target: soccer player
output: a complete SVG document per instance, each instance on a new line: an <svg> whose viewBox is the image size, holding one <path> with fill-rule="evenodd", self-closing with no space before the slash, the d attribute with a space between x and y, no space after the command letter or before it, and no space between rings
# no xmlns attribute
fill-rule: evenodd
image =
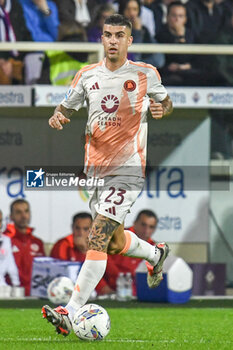
<svg viewBox="0 0 233 350"><path fill-rule="evenodd" d="M148 109L150 109L153 119L159 119L172 112L172 103L161 81L159 74L155 68L142 62L132 62L127 59L127 51L133 40L131 33L132 26L130 21L120 15L112 15L105 20L102 38L106 58L101 62L85 67L77 73L69 90L64 100L57 106L53 115L49 120L49 125L58 130L62 130L64 125L70 122L70 115L81 107L86 99L88 108L88 118L86 130L85 161L85 172L87 177L96 176L104 179L104 188L90 188L90 206L93 218L93 222L86 259L78 276L72 296L65 308L61 307L54 309L46 305L42 309L43 316L56 327L57 332L67 336L71 330L71 322L76 311L86 303L91 293L105 272L107 260L107 254L122 254L146 259L150 264L148 275L148 285L153 288L159 284L162 278L162 267L169 251L168 244L162 243L153 246L137 237L133 232L125 231L123 223L126 216L143 187L145 166L147 125L146 120Z"/></svg>

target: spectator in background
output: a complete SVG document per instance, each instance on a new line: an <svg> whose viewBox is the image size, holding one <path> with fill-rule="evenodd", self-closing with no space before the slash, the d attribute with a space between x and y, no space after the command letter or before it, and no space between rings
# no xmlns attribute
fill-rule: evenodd
<svg viewBox="0 0 233 350"><path fill-rule="evenodd" d="M138 213L133 225L128 229L133 232L140 238L148 242L153 245L155 245L155 240L154 242L151 238L156 229L158 222L158 218L156 214L153 211L149 210L143 210Z"/></svg>
<svg viewBox="0 0 233 350"><path fill-rule="evenodd" d="M76 10L76 4L75 0L54 0L55 4L56 3L58 11L58 14L60 22L66 21L75 20Z"/></svg>
<svg viewBox="0 0 233 350"><path fill-rule="evenodd" d="M230 55L216 55L215 58L216 69L219 73L221 80L221 85L228 86L233 86L233 57ZM233 9L231 9L231 16L228 20L228 24L221 30L219 34L216 38L216 44L233 45Z"/></svg>
<svg viewBox="0 0 233 350"><path fill-rule="evenodd" d="M87 4L89 11L91 19L90 25L95 20L96 16L96 8L102 5L108 4L112 5L114 1L112 0L88 0L87 3Z"/></svg>
<svg viewBox="0 0 233 350"><path fill-rule="evenodd" d="M41 76L37 83L41 84L64 85L70 85L76 73L82 68L88 64L88 54L81 52L69 52L49 50L45 52L44 62L43 62ZM84 28L80 24L75 21L69 20L71 21L62 22L59 28L59 35L58 40L62 42L86 42L86 33Z"/></svg>
<svg viewBox="0 0 233 350"><path fill-rule="evenodd" d="M148 0L144 0L144 4L149 8L151 9L154 15L154 19L156 24L156 34L160 32L163 25L166 24L167 20L167 8L169 4L176 0L158 0L154 1Z"/></svg>
<svg viewBox="0 0 233 350"><path fill-rule="evenodd" d="M133 294L136 295L135 277L137 268L142 259L138 258L130 258L126 256L114 255L109 255L108 258L109 263L114 264L114 269L112 269L110 275L107 270L104 277L113 289L116 289L116 281L119 274L121 272L125 273L130 272L132 276L133 280ZM158 221L157 215L151 210L141 210L138 214L134 222L133 226L127 229L133 232L141 239L146 241L152 245L156 245L156 242L152 240L152 236L157 227Z"/></svg>
<svg viewBox="0 0 233 350"><path fill-rule="evenodd" d="M73 216L72 221L72 233L56 242L53 247L50 254L51 257L63 260L78 261L84 262L85 258L87 249L87 241L88 235L90 231L92 223L92 218L90 214L85 212L81 212Z"/></svg>
<svg viewBox="0 0 233 350"><path fill-rule="evenodd" d="M5 235L2 234L2 212L0 209L0 286L3 286L7 284L5 279L6 275L8 275L10 279L13 286L19 286L20 284L18 271L14 258L12 251L11 241L10 238Z"/></svg>
<svg viewBox="0 0 233 350"><path fill-rule="evenodd" d="M59 18L61 22L66 21L74 21L78 22L85 27L89 24L91 20L90 17L89 10L87 6L87 1L85 0L54 0L57 6L59 13Z"/></svg>
<svg viewBox="0 0 233 350"><path fill-rule="evenodd" d="M196 25L197 32L195 40L197 43L204 44L209 44L213 43L220 30L224 24L224 12L221 5L216 4L216 0L197 0L193 1L188 1L187 6L188 10L191 6L191 10L195 13L196 21L195 25Z"/></svg>
<svg viewBox="0 0 233 350"><path fill-rule="evenodd" d="M159 29L160 25L156 23L156 18L154 10L156 6L157 3L158 5L158 1L156 0L143 0L140 2L144 5L143 6L145 9L150 11L150 12L153 16L154 28L154 32L153 34L151 33L153 37L155 37L157 32L158 32L158 27Z"/></svg>
<svg viewBox="0 0 233 350"><path fill-rule="evenodd" d="M229 27L229 21L231 21L231 17L233 9L233 0L224 0L220 1L220 4L219 1L216 3L219 3L222 10L223 12L223 16L225 19L224 27Z"/></svg>
<svg viewBox="0 0 233 350"><path fill-rule="evenodd" d="M211 159L216 159L220 160L227 159L233 159L233 132L232 113L232 109L214 109L210 110L211 116ZM221 82L220 86L226 86L233 87L233 59L231 55L215 55L215 68L218 72L220 76ZM216 38L216 44L233 45L233 6L228 8L229 12L227 16L228 21L225 27L221 30L219 34ZM229 6L229 2L225 2L225 5ZM219 50L221 50L221 46Z"/></svg>
<svg viewBox="0 0 233 350"><path fill-rule="evenodd" d="M142 22L140 16L141 7L140 0L127 0L119 4L119 13L123 15L131 21L132 25L132 29L133 43L156 43L155 39L152 37L146 27L142 25ZM164 55L159 53L153 54L140 54L136 53L131 55L130 53L129 58L136 61L143 61L159 68L163 66L164 62Z"/></svg>
<svg viewBox="0 0 233 350"><path fill-rule="evenodd" d="M88 41L91 42L101 42L101 37L103 29L104 22L106 18L115 13L115 11L113 7L109 4L104 4L102 5L101 5L97 8L96 17L93 22L93 25L89 27L88 34Z"/></svg>
<svg viewBox="0 0 233 350"><path fill-rule="evenodd" d="M90 232L92 224L92 219L91 215L85 212L81 212L73 216L72 225L72 234L69 235L57 241L54 245L51 252L50 256L58 259L72 261L84 262L88 248L88 236ZM113 290L108 286L107 282L103 278L99 283L96 288L96 290L99 295L112 294ZM108 268L111 269L110 265Z"/></svg>
<svg viewBox="0 0 233 350"><path fill-rule="evenodd" d="M3 42L28 41L31 41L31 36L29 32L26 27L22 9L20 5L17 0L0 0L0 41ZM24 54L20 53L16 50L9 52L2 51L0 54L0 84L19 84L23 83L23 60Z"/></svg>
<svg viewBox="0 0 233 350"><path fill-rule="evenodd" d="M34 41L39 42L52 42L57 40L59 21L58 15L58 11L56 5L53 1L49 0L19 0L23 8L26 24L29 30ZM25 84L35 84L39 78L41 74L42 65L42 61L44 56L43 52L33 52L25 54L24 63L24 76Z"/></svg>
<svg viewBox="0 0 233 350"><path fill-rule="evenodd" d="M56 5L53 1L49 0L19 0L23 8L24 14L25 19L27 27L29 30L34 41L39 42L52 42L57 40L59 21L58 15L58 11Z"/></svg>
<svg viewBox="0 0 233 350"><path fill-rule="evenodd" d="M11 239L12 249L17 267L18 267L19 273L20 282L21 286L25 288L25 295L30 295L31 279L33 261L34 257L43 256L45 255L44 251L43 242L38 238L32 235L33 229L29 225L31 216L29 203L23 199L19 199L14 201L11 205L10 210L10 217L14 224L8 224L6 229L4 233L6 235Z"/></svg>
<svg viewBox="0 0 233 350"><path fill-rule="evenodd" d="M143 5L141 0L139 0L140 10L140 17L142 25L143 25L154 39L155 36L155 28L156 26L153 13L149 8ZM121 13L120 7L124 6L125 0L117 0L119 1L115 1L114 4L113 4L116 11L117 12Z"/></svg>
<svg viewBox="0 0 233 350"><path fill-rule="evenodd" d="M151 9L145 6L143 1L139 1L141 2L141 17L142 23L148 30L149 31L151 36L154 37L155 37L156 28L156 24L153 12Z"/></svg>
<svg viewBox="0 0 233 350"><path fill-rule="evenodd" d="M91 20L90 17L89 11L87 5L87 0L74 0L76 4L76 13L75 17L76 21L83 25L85 27L87 27Z"/></svg>
<svg viewBox="0 0 233 350"><path fill-rule="evenodd" d="M174 1L168 6L167 23L163 25L160 31L157 36L158 42L162 43L181 44L194 44L194 36L190 29L186 27L187 19L187 14L185 5L178 1ZM200 84L200 73L197 68L194 67L194 63L195 59L192 55L184 54L166 54L166 62L165 66L160 70L163 75L163 80L166 85L178 85L185 86L196 85Z"/></svg>
<svg viewBox="0 0 233 350"><path fill-rule="evenodd" d="M215 3L215 0L198 0L194 1L190 1L187 6L192 6L192 10L195 15L196 26L197 31L195 39L195 42L201 44L212 44L215 42L221 28L223 28L225 22L224 13L222 6ZM196 55L196 64L200 68L202 75L202 85L211 86L219 85L220 79L217 73L214 69L214 55Z"/></svg>

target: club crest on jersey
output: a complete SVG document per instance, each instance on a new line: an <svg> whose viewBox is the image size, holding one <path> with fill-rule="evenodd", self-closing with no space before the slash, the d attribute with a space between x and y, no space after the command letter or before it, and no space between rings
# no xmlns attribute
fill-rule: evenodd
<svg viewBox="0 0 233 350"><path fill-rule="evenodd" d="M125 81L124 85L124 89L127 91L131 92L135 90L136 88L136 83L132 80L129 80Z"/></svg>
<svg viewBox="0 0 233 350"><path fill-rule="evenodd" d="M104 112L109 113L114 113L117 109L119 105L119 100L116 96L112 95L108 95L104 97L101 102L101 106Z"/></svg>

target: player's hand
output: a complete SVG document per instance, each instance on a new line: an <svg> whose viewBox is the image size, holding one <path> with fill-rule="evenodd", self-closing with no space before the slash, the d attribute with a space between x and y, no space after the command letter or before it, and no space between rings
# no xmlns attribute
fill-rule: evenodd
<svg viewBox="0 0 233 350"><path fill-rule="evenodd" d="M58 130L62 130L63 128L62 124L63 125L64 125L70 122L70 119L65 117L61 112L57 112L50 118L48 124L49 122L50 127L54 128Z"/></svg>
<svg viewBox="0 0 233 350"><path fill-rule="evenodd" d="M160 119L162 118L164 113L162 104L160 103L155 102L154 99L150 98L150 110L153 118L156 119Z"/></svg>

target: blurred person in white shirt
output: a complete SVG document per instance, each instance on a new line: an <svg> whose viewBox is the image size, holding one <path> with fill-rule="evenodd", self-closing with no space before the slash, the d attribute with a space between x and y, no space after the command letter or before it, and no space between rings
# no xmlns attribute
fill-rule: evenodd
<svg viewBox="0 0 233 350"><path fill-rule="evenodd" d="M3 217L1 209L0 212L0 286L4 286L7 285L5 278L6 275L9 275L11 282L13 286L19 286L20 284L18 271L14 258L12 250L11 242L10 238L3 234L2 233L2 225Z"/></svg>

